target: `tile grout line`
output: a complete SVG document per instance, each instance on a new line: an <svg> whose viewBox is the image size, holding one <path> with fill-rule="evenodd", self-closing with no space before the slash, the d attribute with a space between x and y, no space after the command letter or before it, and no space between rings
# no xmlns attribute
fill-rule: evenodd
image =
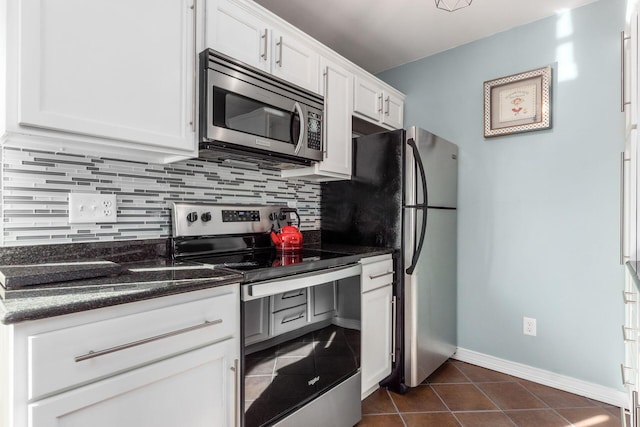
<svg viewBox="0 0 640 427"><path fill-rule="evenodd" d="M459 419L455 414L449 407L433 386L429 383L430 388L448 410L449 412L460 426L463 426L462 422ZM471 381L469 377L456 366L452 363L451 366L463 375L467 380ZM462 383L460 384L464 384L466 383Z"/></svg>
<svg viewBox="0 0 640 427"><path fill-rule="evenodd" d="M401 412L391 392L387 389L383 389L390 400L395 411L400 417L403 426L407 427L408 423L412 423L411 419L405 420L405 415L410 417L414 414L441 414L450 413L457 426L464 426L464 420L489 420L499 415L479 415L482 414L503 414L499 417L505 417L510 426L519 427L518 422L510 417L507 413L540 412L545 412L554 417L568 427L575 427L577 426L559 412L563 410L598 410L602 411L615 421L620 419L609 409L608 405L602 405L599 401L587 400L588 406L567 406L555 407L546 401L542 396L546 396L552 402L561 403L576 403L580 405L580 400L575 402L562 400L562 396L548 395L542 389L541 396L537 394L535 390L531 390L516 377L504 373L506 380L476 381L472 380L457 364L448 362L450 367L455 368L447 374L440 377L444 380L451 377L460 380L465 377L469 382L454 381L450 382L431 382L428 378L417 387L429 386L429 388L442 404L444 409L440 410L422 410ZM436 389L436 386L456 385L461 386L470 384L496 408L489 410L468 410L454 411L450 408ZM526 402L532 396L531 405L541 404L541 407L502 408L488 393L494 387L489 387L487 392L482 388L486 384L505 384L516 383L520 386L515 389L525 391L523 398ZM519 399L511 400L507 399L503 402L507 407L511 405L518 406L523 406ZM462 414L478 414L478 418L466 416ZM366 415L394 415L386 413L370 414ZM478 373L480 378L492 377ZM505 393L498 393L495 397L499 398ZM517 397L520 392L514 391ZM462 374L458 377L455 373ZM567 416L573 416L569 412ZM457 401L453 399L452 404ZM499 390L501 386L496 386ZM509 397L508 393L505 398ZM508 386L507 390L512 386Z"/></svg>
<svg viewBox="0 0 640 427"><path fill-rule="evenodd" d="M528 393L543 404L546 408L540 408L538 409L550 410L559 417L563 420L568 423L569 426L575 426L567 419L536 394L523 385L520 381L514 380L512 381L503 381L487 382L487 383L510 382L515 382L521 387ZM478 390L488 398L491 402L495 404L506 417L517 427L517 423L509 417L510 416L503 411L485 392L460 369L454 365L457 369L475 385ZM530 407L529 409L521 409L521 411L535 409ZM509 376L512 378L516 378L518 377Z"/></svg>
<svg viewBox="0 0 640 427"><path fill-rule="evenodd" d="M396 412L399 416L404 426L407 427L407 425L403 417L402 418L402 414L399 410L395 402L388 389L385 389L385 393L386 392L388 397L391 401L394 408L395 408Z"/></svg>

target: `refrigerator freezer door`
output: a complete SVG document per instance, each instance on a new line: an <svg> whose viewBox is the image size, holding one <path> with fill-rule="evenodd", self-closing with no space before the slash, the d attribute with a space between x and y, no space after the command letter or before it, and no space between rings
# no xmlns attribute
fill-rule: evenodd
<svg viewBox="0 0 640 427"><path fill-rule="evenodd" d="M403 129L355 138L353 142L353 167L351 180L326 183L322 185L322 241L328 243L354 244L363 246L401 248L403 182L402 178L404 134Z"/></svg>
<svg viewBox="0 0 640 427"><path fill-rule="evenodd" d="M455 352L457 341L456 310L457 305L456 276L456 235L457 211L453 209L428 209L427 231L421 255L416 268L412 275L405 275L405 383L411 387L417 386ZM408 226L404 229L406 241L411 243L405 248L405 263L410 262L412 247L417 237L415 224L420 224L425 210L405 208L405 220Z"/></svg>
<svg viewBox="0 0 640 427"><path fill-rule="evenodd" d="M457 167L458 147L454 144L424 130L416 127L412 127L407 130L406 139L413 138L418 149L426 174L428 189L428 206L456 208L457 204ZM420 180L419 172L416 167L412 150L407 146L406 167L406 205L418 205L426 203Z"/></svg>

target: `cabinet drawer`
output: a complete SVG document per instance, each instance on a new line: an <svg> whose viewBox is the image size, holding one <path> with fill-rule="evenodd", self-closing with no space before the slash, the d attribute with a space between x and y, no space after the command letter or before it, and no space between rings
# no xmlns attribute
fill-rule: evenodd
<svg viewBox="0 0 640 427"><path fill-rule="evenodd" d="M303 288L278 294L271 297L272 301L272 312L274 312L293 307L298 306L307 302L307 289Z"/></svg>
<svg viewBox="0 0 640 427"><path fill-rule="evenodd" d="M362 272L362 287L361 292L366 292L393 283L394 274L392 258L389 255L388 259L383 259L379 261L367 263L364 259L363 261Z"/></svg>
<svg viewBox="0 0 640 427"><path fill-rule="evenodd" d="M229 287L229 291L214 297L147 311L30 336L27 342L30 357L28 363L28 398L34 399L60 390L87 383L191 349L237 335L238 326L239 298L237 287Z"/></svg>
<svg viewBox="0 0 640 427"><path fill-rule="evenodd" d="M297 329L303 326L307 323L307 305L305 304L300 306L294 307L276 312L272 314L272 326L273 330L272 335L278 335L293 330Z"/></svg>

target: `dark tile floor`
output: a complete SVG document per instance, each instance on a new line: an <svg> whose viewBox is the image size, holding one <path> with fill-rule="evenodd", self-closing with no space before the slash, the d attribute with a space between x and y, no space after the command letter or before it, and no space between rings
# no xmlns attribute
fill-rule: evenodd
<svg viewBox="0 0 640 427"><path fill-rule="evenodd" d="M402 396L380 388L362 402L363 417L358 427L378 426L391 427L412 427L417 426L454 427L563 427L567 426L584 427L621 427L620 408L600 402L459 361L449 360L420 385Z"/></svg>

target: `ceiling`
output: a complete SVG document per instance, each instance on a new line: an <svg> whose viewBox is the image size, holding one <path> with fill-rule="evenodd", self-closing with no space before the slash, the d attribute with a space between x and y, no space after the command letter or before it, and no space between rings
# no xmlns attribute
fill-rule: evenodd
<svg viewBox="0 0 640 427"><path fill-rule="evenodd" d="M543 18L596 1L592 0L474 0L471 6L454 12L448 12L436 8L434 0L255 0L255 1L371 73L377 73L440 52Z"/></svg>

